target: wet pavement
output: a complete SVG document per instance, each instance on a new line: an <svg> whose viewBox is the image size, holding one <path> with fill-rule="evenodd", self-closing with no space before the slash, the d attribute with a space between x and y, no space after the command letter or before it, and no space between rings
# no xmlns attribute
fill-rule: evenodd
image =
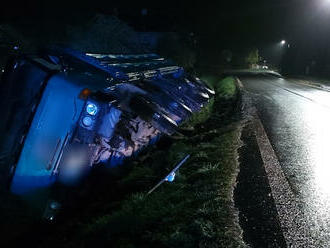
<svg viewBox="0 0 330 248"><path fill-rule="evenodd" d="M276 207L271 192L268 179L263 165L263 161L261 157L256 138L253 123L250 122L244 126L241 137L243 145L239 148L239 155L240 171L237 180L237 185L235 189L235 204L239 211L239 216L240 224L244 231L243 234L244 241L251 247L255 248L276 247L286 247L286 242L283 236L277 214Z"/></svg>
<svg viewBox="0 0 330 248"><path fill-rule="evenodd" d="M288 182L300 212L302 212L301 221L308 229L311 236L307 237L313 245L312 247L330 247L330 92L321 90L297 83L293 80L287 81L285 79L262 75L264 76L239 76L244 88L252 100L272 146L278 159L281 168Z"/></svg>

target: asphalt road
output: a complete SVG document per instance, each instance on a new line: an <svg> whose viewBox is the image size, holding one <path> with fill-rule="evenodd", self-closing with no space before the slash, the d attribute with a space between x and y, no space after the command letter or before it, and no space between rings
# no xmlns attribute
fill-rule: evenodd
<svg viewBox="0 0 330 248"><path fill-rule="evenodd" d="M239 77L245 89L252 100L272 146L278 159L281 168L286 178L303 215L298 218L304 218L300 223L305 223L310 231L313 247L330 247L330 92L321 90L300 84L293 80L288 80L271 76L257 76L241 76Z"/></svg>

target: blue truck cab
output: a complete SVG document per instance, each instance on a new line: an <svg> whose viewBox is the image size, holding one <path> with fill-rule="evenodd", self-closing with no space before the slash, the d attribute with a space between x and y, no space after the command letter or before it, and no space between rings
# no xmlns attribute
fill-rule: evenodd
<svg viewBox="0 0 330 248"><path fill-rule="evenodd" d="M86 54L68 49L53 49L39 56L24 55L13 58L9 61L3 74L0 89L0 99L2 114L0 125L0 148L2 160L1 169L1 183L7 182L11 192L27 199L37 205L42 205L49 200L49 190L54 184L75 185L96 165L102 165L110 168L118 166L124 159L136 154L163 134L171 136L177 129L178 125L208 102L214 92L198 79L193 80L185 74L182 68L154 54L132 55L114 55Z"/></svg>
<svg viewBox="0 0 330 248"><path fill-rule="evenodd" d="M47 187L54 183L56 179L56 175L60 158L64 148L72 136L74 129L84 105L84 101L78 97L84 86L80 85L73 80L68 80L64 75L58 74L48 79L47 84L44 89L42 96L38 105L29 129L24 138L24 145L17 163L13 169L14 172L11 184L11 191L16 194L25 194L38 189Z"/></svg>

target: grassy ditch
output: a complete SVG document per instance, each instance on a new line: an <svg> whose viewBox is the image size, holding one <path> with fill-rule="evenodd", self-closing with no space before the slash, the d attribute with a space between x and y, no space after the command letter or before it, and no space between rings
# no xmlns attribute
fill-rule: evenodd
<svg viewBox="0 0 330 248"><path fill-rule="evenodd" d="M216 77L203 78L217 91L216 97L202 112L195 115L186 125L195 126L184 136L180 136L162 139L157 146L142 154L133 162L134 166L128 171L126 176L115 181L107 179L98 179L97 183L93 185L94 193L88 192L80 201L84 206L84 210L75 209L75 213L70 212L70 220L56 228L39 246L56 247L164 247L244 247L241 228L238 223L238 215L233 202L233 191L238 171L237 154L236 150L239 145L240 128L238 123L231 118L237 95L233 77L218 81ZM192 157L182 166L173 183L166 182L150 195L146 195L147 191L168 174L178 161L188 154Z"/></svg>

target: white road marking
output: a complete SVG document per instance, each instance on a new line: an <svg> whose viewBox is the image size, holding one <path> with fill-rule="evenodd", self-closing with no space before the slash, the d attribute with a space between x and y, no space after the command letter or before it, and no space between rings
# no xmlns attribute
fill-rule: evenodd
<svg viewBox="0 0 330 248"><path fill-rule="evenodd" d="M300 209L296 200L296 198L283 172L277 157L268 138L263 126L257 114L257 110L253 107L252 111L253 121L255 129L257 142L264 165L265 170L267 175L272 194L277 210L282 231L288 247L317 247L312 238L308 226L305 222L304 214Z"/></svg>

